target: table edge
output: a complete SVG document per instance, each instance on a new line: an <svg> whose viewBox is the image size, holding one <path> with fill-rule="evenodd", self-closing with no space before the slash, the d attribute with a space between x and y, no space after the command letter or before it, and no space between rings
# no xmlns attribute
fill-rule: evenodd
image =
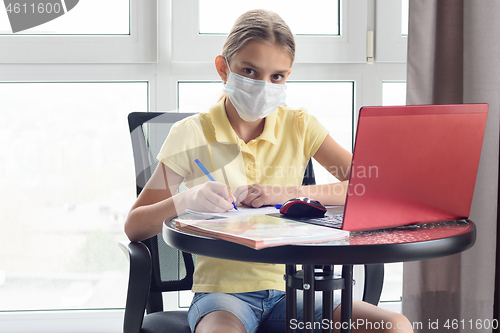
<svg viewBox="0 0 500 333"><path fill-rule="evenodd" d="M365 264L413 261L436 258L454 254L465 251L474 245L476 238L476 227L474 223L467 219L471 226L467 231L461 234L445 238L408 243L355 245L307 244L283 245L256 250L243 245L223 240L194 235L173 229L164 222L163 226L163 239L170 246L179 250L200 255L230 260L280 264ZM192 241L194 236L197 242ZM224 249L220 250L222 244Z"/></svg>

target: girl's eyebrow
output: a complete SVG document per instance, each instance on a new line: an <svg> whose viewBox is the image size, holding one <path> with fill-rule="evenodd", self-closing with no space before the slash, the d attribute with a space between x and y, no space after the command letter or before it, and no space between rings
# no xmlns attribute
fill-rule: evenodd
<svg viewBox="0 0 500 333"><path fill-rule="evenodd" d="M261 71L261 68L260 68L252 63L247 61L241 61L242 65L250 67L257 70L257 71ZM286 70L277 70L275 73L284 75L288 73L289 71L289 69L284 69Z"/></svg>

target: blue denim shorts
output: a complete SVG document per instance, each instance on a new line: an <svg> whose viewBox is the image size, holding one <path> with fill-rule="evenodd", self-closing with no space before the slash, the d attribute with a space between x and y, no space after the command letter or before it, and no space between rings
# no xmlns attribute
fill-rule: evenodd
<svg viewBox="0 0 500 333"><path fill-rule="evenodd" d="M286 332L286 310L285 293L280 291L272 290L265 290L254 292L229 294L219 293L196 293L191 304L188 315L189 323L192 333L200 319L211 312L220 310L227 311L235 315L243 324L247 333L282 332ZM316 292L315 296L316 306L316 321L320 322L322 318L322 296L321 292ZM297 301L298 299L297 309L298 321L302 321L303 308L301 291L298 291ZM334 303L334 310L340 303L340 295L335 292Z"/></svg>

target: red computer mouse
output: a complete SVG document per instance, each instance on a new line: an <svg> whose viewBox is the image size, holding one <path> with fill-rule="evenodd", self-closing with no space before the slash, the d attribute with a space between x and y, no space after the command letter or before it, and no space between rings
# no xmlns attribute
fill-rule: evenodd
<svg viewBox="0 0 500 333"><path fill-rule="evenodd" d="M282 205L280 209L280 213L290 216L301 217L320 217L324 216L327 210L320 202L305 197L301 197L288 200Z"/></svg>

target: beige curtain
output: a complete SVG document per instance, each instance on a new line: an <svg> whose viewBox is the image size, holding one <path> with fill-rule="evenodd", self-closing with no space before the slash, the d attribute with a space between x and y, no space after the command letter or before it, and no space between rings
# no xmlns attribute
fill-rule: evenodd
<svg viewBox="0 0 500 333"><path fill-rule="evenodd" d="M403 312L414 324L421 323L423 328L416 332L492 332L480 325L494 318L495 267L497 228L497 212L499 157L500 61L500 0L410 0L407 75L407 104L420 104L489 103L490 109L470 218L476 223L478 229L476 244L468 251L448 257L404 264ZM447 329L443 326L447 320L460 324L457 330Z"/></svg>

